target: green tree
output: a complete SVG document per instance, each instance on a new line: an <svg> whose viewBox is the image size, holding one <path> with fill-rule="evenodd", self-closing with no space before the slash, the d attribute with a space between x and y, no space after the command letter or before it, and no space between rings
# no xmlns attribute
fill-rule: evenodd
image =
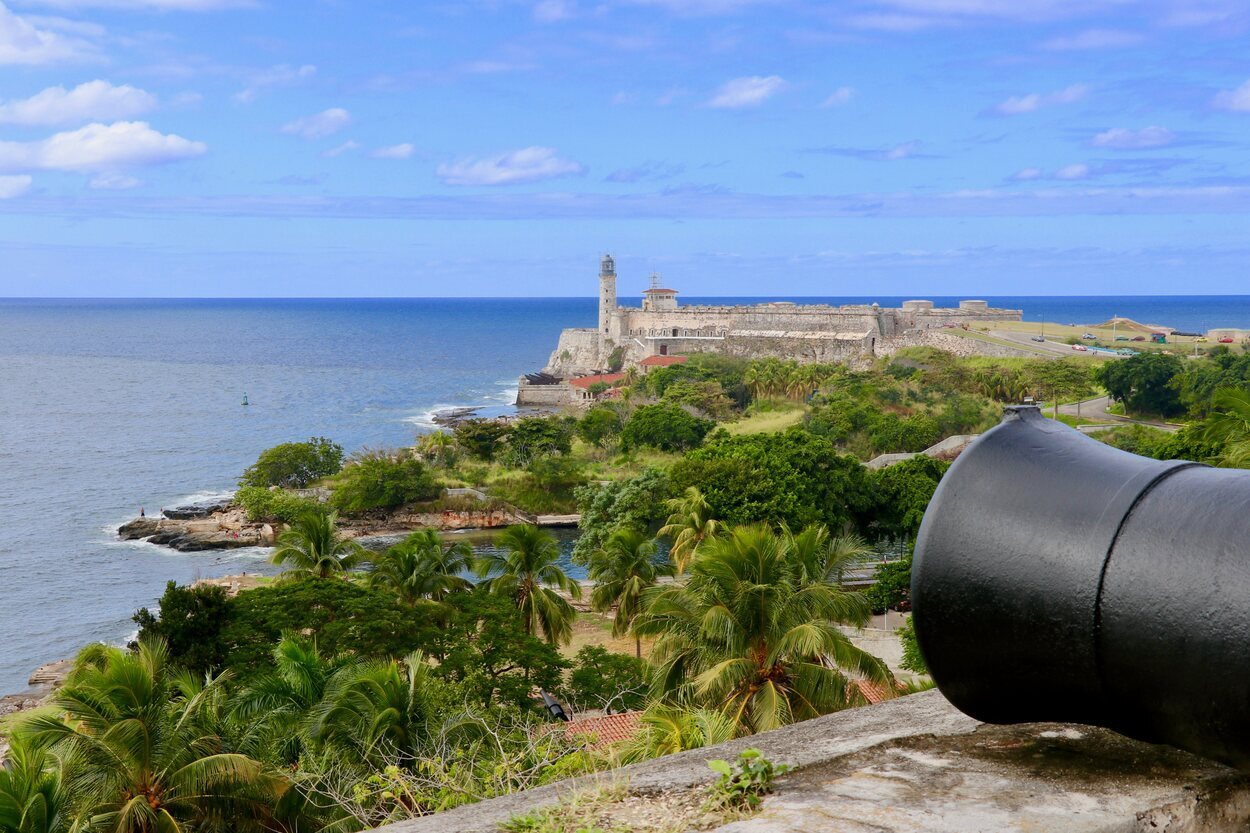
<svg viewBox="0 0 1250 833"><path fill-rule="evenodd" d="M204 683L168 667L166 650L159 642L144 642L134 654L101 645L85 650L65 685L51 699L57 714L33 717L24 730L36 744L50 744L54 753L73 763L73 803L83 827L120 833L162 833L185 830L260 831L274 829L273 810L290 784L246 755L231 751L221 732L224 690L220 677Z"/></svg>
<svg viewBox="0 0 1250 833"><path fill-rule="evenodd" d="M415 650L429 650L438 643L441 623L419 615L388 591L370 589L355 582L310 579L282 582L241 593L231 601L230 617L220 636L227 667L238 677L248 678L271 667L273 646L286 634L297 634L314 641L325 657L347 654L359 659L403 657Z"/></svg>
<svg viewBox="0 0 1250 833"><path fill-rule="evenodd" d="M1203 426L1202 439L1223 448L1220 454L1221 465L1244 468L1250 467L1250 389L1242 387L1221 387L1212 394L1211 411Z"/></svg>
<svg viewBox="0 0 1250 833"><path fill-rule="evenodd" d="M554 692L561 684L563 672L568 664L554 646L526 631L526 621L512 598L479 591L450 598L457 611L441 634L439 649L443 656L437 670L438 675L461 685L485 707L501 702L525 710L534 707L532 695L534 687Z"/></svg>
<svg viewBox="0 0 1250 833"><path fill-rule="evenodd" d="M0 833L68 833L72 823L63 767L44 749L28 741L20 735L11 739L11 747L5 752L4 765L0 769Z"/></svg>
<svg viewBox="0 0 1250 833"><path fill-rule="evenodd" d="M673 575L673 565L659 555L655 541L644 532L631 529L619 529L590 557L588 576L595 584L591 597L592 606L599 612L616 607L613 623L613 637L620 637L631 632L633 622L642 609L642 597L647 588L655 585L659 578ZM636 657L641 658L641 640L635 635Z"/></svg>
<svg viewBox="0 0 1250 833"><path fill-rule="evenodd" d="M515 468L524 468L543 457L570 453L572 447L573 421L563 417L526 417L513 424L506 440L506 450L502 458L504 465Z"/></svg>
<svg viewBox="0 0 1250 833"><path fill-rule="evenodd" d="M415 606L422 600L443 601L450 593L467 591L472 585L464 575L474 564L474 550L466 540L445 544L438 532L432 529L424 529L413 533L384 552L369 557L373 567L367 577L368 586L392 591L404 604Z"/></svg>
<svg viewBox="0 0 1250 833"><path fill-rule="evenodd" d="M345 467L335 480L330 502L337 510L349 514L369 511L390 509L435 498L441 493L442 489L428 466L419 459L406 451L395 452L379 451L362 455Z"/></svg>
<svg viewBox="0 0 1250 833"><path fill-rule="evenodd" d="M723 419L728 417L732 410L733 404L718 381L710 379L694 381L681 380L667 386L664 392L663 401L683 406L688 406L708 417L715 419Z"/></svg>
<svg viewBox="0 0 1250 833"><path fill-rule="evenodd" d="M681 451L698 446L715 425L713 421L695 417L680 406L670 403L660 403L640 407L632 413L621 431L621 447L626 450L642 447L650 447L665 451Z"/></svg>
<svg viewBox="0 0 1250 833"><path fill-rule="evenodd" d="M314 577L323 579L343 574L357 565L362 559L363 550L356 542L344 539L337 533L335 516L316 513L309 513L302 516L277 538L275 549L270 559L273 564L287 566L282 576L291 579Z"/></svg>
<svg viewBox="0 0 1250 833"><path fill-rule="evenodd" d="M577 600L581 595L580 585L569 577L558 565L559 550L555 537L534 525L515 525L507 528L497 536L494 543L501 551L487 553L477 559L476 570L487 592L511 599L521 614L524 632L529 635L542 634L550 644L567 643L571 638L575 609L552 587L564 591Z"/></svg>
<svg viewBox="0 0 1250 833"><path fill-rule="evenodd" d="M1178 391L1171 381L1183 371L1182 360L1170 353L1154 352L1144 352L1127 359L1107 362L1100 367L1095 375L1097 380L1107 391L1112 398L1124 404L1126 410L1133 413L1154 414L1166 417L1181 413L1183 409Z"/></svg>
<svg viewBox="0 0 1250 833"><path fill-rule="evenodd" d="M131 618L139 627L138 641L162 640L167 646L169 653L183 667L200 673L223 668L226 658L220 636L230 616L230 602L224 588L216 585L180 586L175 581L169 581L155 613L144 606Z"/></svg>
<svg viewBox="0 0 1250 833"><path fill-rule="evenodd" d="M606 448L619 434L622 428L621 416L617 410L607 407L600 406L589 409L577 423L576 432L581 439L589 444L598 448Z"/></svg>
<svg viewBox="0 0 1250 833"><path fill-rule="evenodd" d="M508 424L498 420L477 418L463 421L456 425L453 431L457 444L467 453L478 460L491 461L501 449L511 429Z"/></svg>
<svg viewBox="0 0 1250 833"><path fill-rule="evenodd" d="M823 524L812 524L796 533L783 524L780 531L788 557L798 566L798 579L800 583L841 585L846 571L860 562L872 551L861 537L853 533L832 536Z"/></svg>
<svg viewBox="0 0 1250 833"><path fill-rule="evenodd" d="M921 455L872 471L869 478L873 496L873 505L867 531L873 539L898 539L915 538L928 505L940 481L951 464Z"/></svg>
<svg viewBox="0 0 1250 833"><path fill-rule="evenodd" d="M671 541L670 557L678 574L684 573L687 565L695 556L700 545L717 534L722 524L714 516L710 505L696 486L688 486L682 496L668 499L666 505L670 512L666 523L659 531L659 536Z"/></svg>
<svg viewBox="0 0 1250 833"><path fill-rule="evenodd" d="M622 528L649 529L657 527L663 518L665 503L671 493L668 476L665 470L657 467L649 467L635 477L603 483L591 483L576 489L577 508L580 514L579 527L580 535L574 546L572 557L575 564L586 564L591 553L600 548L615 531Z"/></svg>
<svg viewBox="0 0 1250 833"><path fill-rule="evenodd" d="M648 665L640 659L609 651L598 645L587 645L578 651L569 674L568 697L576 709L600 709L613 712L641 709L645 704L648 684L647 676Z"/></svg>
<svg viewBox="0 0 1250 833"><path fill-rule="evenodd" d="M675 488L699 487L711 508L711 515L728 524L785 523L794 529L821 522L833 530L864 519L873 505L866 469L854 458L838 454L829 441L797 428L781 433L732 436L718 432L703 446L692 451L672 467L669 474Z"/></svg>
<svg viewBox="0 0 1250 833"><path fill-rule="evenodd" d="M267 488L273 486L284 488L304 488L317 479L335 474L341 469L343 462L343 450L341 446L323 437L314 437L305 442L285 443L263 451L253 465L246 469L239 482L239 487L252 486Z"/></svg>
<svg viewBox="0 0 1250 833"><path fill-rule="evenodd" d="M457 443L455 437L446 431L439 430L418 436L416 445L417 451L424 461L431 465L445 468L455 465L457 458Z"/></svg>
<svg viewBox="0 0 1250 833"><path fill-rule="evenodd" d="M1086 396L1091 390L1091 373L1088 365L1072 360L1034 362L1028 369L1028 375L1031 382L1042 395L1052 401L1056 418L1061 401L1068 398Z"/></svg>
<svg viewBox="0 0 1250 833"><path fill-rule="evenodd" d="M837 626L865 621L869 611L863 598L824 582L812 582L784 537L761 525L734 529L706 544L693 564L685 586L658 586L648 594L648 606L635 625L638 634L656 637L651 656L654 667L653 693L668 702L723 711L745 732L761 731L838 710L863 700L847 674L890 685L893 679L884 663L853 645Z"/></svg>

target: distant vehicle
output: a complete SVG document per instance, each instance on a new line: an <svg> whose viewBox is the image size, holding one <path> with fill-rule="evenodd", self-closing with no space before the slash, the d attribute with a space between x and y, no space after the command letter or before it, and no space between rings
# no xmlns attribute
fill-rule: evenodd
<svg viewBox="0 0 1250 833"><path fill-rule="evenodd" d="M1167 343L1165 333L1151 333L1151 342L1163 344Z"/></svg>
<svg viewBox="0 0 1250 833"><path fill-rule="evenodd" d="M1137 351L1127 348L1122 348L1115 352L1122 356L1132 356L1137 355Z"/></svg>
<svg viewBox="0 0 1250 833"><path fill-rule="evenodd" d="M1144 336L1136 336L1131 339L1131 340L1135 342L1143 342L1146 340Z"/></svg>
<svg viewBox="0 0 1250 833"><path fill-rule="evenodd" d="M956 324L952 323L944 323L946 324L942 324L943 328L956 328L957 326Z"/></svg>
<svg viewBox="0 0 1250 833"><path fill-rule="evenodd" d="M1207 343L1208 339L1204 336L1198 336L1195 340L1196 342L1201 343Z"/></svg>
<svg viewBox="0 0 1250 833"><path fill-rule="evenodd" d="M1223 337L1218 340L1219 343L1224 344L1229 344L1234 342L1234 339L1231 337Z"/></svg>
<svg viewBox="0 0 1250 833"><path fill-rule="evenodd" d="M1115 336L1114 340L1117 341L1128 341L1131 339L1127 336Z"/></svg>
<svg viewBox="0 0 1250 833"><path fill-rule="evenodd" d="M1084 345L1079 344L1075 344L1071 346L1073 350L1087 352L1089 348Z"/></svg>
<svg viewBox="0 0 1250 833"><path fill-rule="evenodd" d="M1081 337L1082 339L1087 340L1094 340L1097 338L1093 334L1086 332Z"/></svg>
<svg viewBox="0 0 1250 833"><path fill-rule="evenodd" d="M1045 342L1045 338L1040 335L1031 337L1031 340L1035 342Z"/></svg>

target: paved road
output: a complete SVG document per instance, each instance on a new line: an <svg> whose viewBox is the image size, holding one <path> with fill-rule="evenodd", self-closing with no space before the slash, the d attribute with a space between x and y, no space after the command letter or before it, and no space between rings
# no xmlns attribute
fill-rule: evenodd
<svg viewBox="0 0 1250 833"><path fill-rule="evenodd" d="M1033 342L1031 334L1013 331L992 330L989 335L1030 348L1036 351L1042 351L1060 356L1080 355L1083 351L1073 350L1073 346L1061 342L1048 340L1044 342ZM1114 358L1124 358L1117 355L1098 352L1098 356Z"/></svg>
<svg viewBox="0 0 1250 833"><path fill-rule="evenodd" d="M1080 402L1060 405L1059 412L1063 414L1110 422L1140 424L1171 432L1178 430L1181 426L1174 424L1137 419L1107 412L1112 400L1107 396L1102 396Z"/></svg>

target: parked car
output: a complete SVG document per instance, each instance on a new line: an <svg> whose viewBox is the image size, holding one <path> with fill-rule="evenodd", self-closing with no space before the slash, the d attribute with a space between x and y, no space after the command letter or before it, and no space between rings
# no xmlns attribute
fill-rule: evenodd
<svg viewBox="0 0 1250 833"><path fill-rule="evenodd" d="M1079 344L1075 344L1071 346L1073 350L1080 351L1088 352L1089 348L1084 345Z"/></svg>
<svg viewBox="0 0 1250 833"><path fill-rule="evenodd" d="M1131 339L1131 340L1135 342L1143 342L1147 339L1143 336L1136 336Z"/></svg>
<svg viewBox="0 0 1250 833"><path fill-rule="evenodd" d="M1045 342L1045 338L1040 335L1031 337L1031 340L1035 342Z"/></svg>
<svg viewBox="0 0 1250 833"><path fill-rule="evenodd" d="M1086 332L1081 337L1082 339L1087 340L1094 340L1097 338L1093 334Z"/></svg>
<svg viewBox="0 0 1250 833"><path fill-rule="evenodd" d="M1117 341L1128 341L1131 339L1127 336L1115 336L1114 340Z"/></svg>
<svg viewBox="0 0 1250 833"><path fill-rule="evenodd" d="M1222 344L1230 344L1234 342L1234 339L1231 337L1224 337L1217 340Z"/></svg>
<svg viewBox="0 0 1250 833"><path fill-rule="evenodd" d="M1207 343L1208 339L1204 336L1198 336L1195 340L1196 342L1201 343Z"/></svg>

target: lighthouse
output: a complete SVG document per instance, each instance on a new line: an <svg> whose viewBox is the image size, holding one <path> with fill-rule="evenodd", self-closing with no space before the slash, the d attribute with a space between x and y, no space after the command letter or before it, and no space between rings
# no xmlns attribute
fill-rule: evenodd
<svg viewBox="0 0 1250 833"><path fill-rule="evenodd" d="M601 268L599 276L599 327L598 331L599 351L601 361L605 361L610 349L608 342L611 318L617 307L616 282L616 273L614 259L610 254L605 254L601 261Z"/></svg>

